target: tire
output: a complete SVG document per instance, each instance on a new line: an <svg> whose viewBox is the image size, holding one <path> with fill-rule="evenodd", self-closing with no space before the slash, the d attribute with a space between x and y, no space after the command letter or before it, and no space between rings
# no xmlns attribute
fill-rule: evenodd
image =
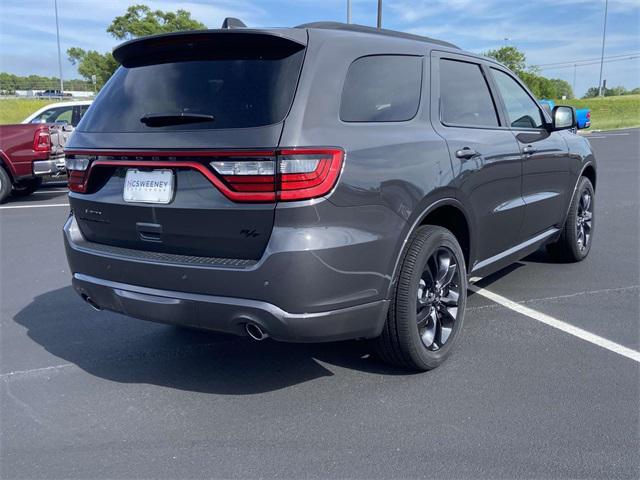
<svg viewBox="0 0 640 480"><path fill-rule="evenodd" d="M11 192L12 188L12 184L11 179L5 169L0 165L0 204L4 202Z"/></svg>
<svg viewBox="0 0 640 480"><path fill-rule="evenodd" d="M449 231L441 227L428 225L419 228L412 237L405 251L397 281L393 292L385 325L381 336L374 341L374 347L379 357L385 362L415 371L427 371L439 366L450 354L463 326L467 291L467 278L464 256L456 237ZM453 268L453 274L442 277L442 273L451 272ZM433 281L434 277L443 282L437 283ZM455 307L445 305L452 305L456 296ZM424 320L426 309L429 313ZM448 278L450 283L444 287ZM438 321L441 327L438 333Z"/></svg>
<svg viewBox="0 0 640 480"><path fill-rule="evenodd" d="M14 185L11 194L15 196L22 197L30 195L40 188L42 184L42 178L34 178L30 179L21 181Z"/></svg>
<svg viewBox="0 0 640 480"><path fill-rule="evenodd" d="M588 178L582 176L579 181L569 209L568 215L558 240L546 248L550 254L559 261L569 263L582 261L588 256L592 243L595 224L594 207L595 194L593 186Z"/></svg>

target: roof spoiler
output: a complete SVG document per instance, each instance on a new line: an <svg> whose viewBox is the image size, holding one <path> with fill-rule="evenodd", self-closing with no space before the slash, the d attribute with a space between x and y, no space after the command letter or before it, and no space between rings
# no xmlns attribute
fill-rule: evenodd
<svg viewBox="0 0 640 480"><path fill-rule="evenodd" d="M223 22L221 28L224 29L243 28L247 28L246 24L239 19L234 17L226 17Z"/></svg>
<svg viewBox="0 0 640 480"><path fill-rule="evenodd" d="M279 59L290 55L306 47L306 33L293 35L296 30L280 32L231 27L224 29L175 32L139 38L125 42L113 50L114 59L127 68L162 63L178 61L219 60L230 59Z"/></svg>

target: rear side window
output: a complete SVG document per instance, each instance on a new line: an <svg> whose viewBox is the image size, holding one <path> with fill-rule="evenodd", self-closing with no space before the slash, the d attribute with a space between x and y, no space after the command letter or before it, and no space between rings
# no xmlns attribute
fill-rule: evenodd
<svg viewBox="0 0 640 480"><path fill-rule="evenodd" d="M30 121L31 124L40 123L47 123L64 122L71 123L73 107L70 106L66 107L57 107L46 110Z"/></svg>
<svg viewBox="0 0 640 480"><path fill-rule="evenodd" d="M504 102L511 127L518 128L541 128L543 125L543 120L542 113L535 102L517 82L507 74L499 70L491 68L492 70L496 85Z"/></svg>
<svg viewBox="0 0 640 480"><path fill-rule="evenodd" d="M489 88L480 66L477 64L447 59L440 59L440 97L441 117L443 124L452 125L486 127L494 127L499 125L497 113Z"/></svg>
<svg viewBox="0 0 640 480"><path fill-rule="evenodd" d="M359 58L352 63L348 71L341 100L340 119L346 122L394 122L411 120L416 114L419 106L422 77L422 58L414 56L380 55Z"/></svg>
<svg viewBox="0 0 640 480"><path fill-rule="evenodd" d="M83 118L78 130L93 132L149 132L153 131L240 128L264 126L278 123L284 119L292 103L305 51L300 49L283 57L261 57L258 46L253 46L256 55L250 59L243 55L235 58L226 51L221 58L191 59L182 61L178 52L176 61L163 61L154 64L126 67L120 67L94 102L94 106ZM147 125L140 120L150 115L179 115L212 116L211 120L180 124L176 122L169 125Z"/></svg>

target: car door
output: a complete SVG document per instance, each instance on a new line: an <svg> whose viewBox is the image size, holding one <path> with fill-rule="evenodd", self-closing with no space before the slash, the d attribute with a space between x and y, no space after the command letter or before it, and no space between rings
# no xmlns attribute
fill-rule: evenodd
<svg viewBox="0 0 640 480"><path fill-rule="evenodd" d="M522 195L525 205L525 215L521 234L523 242L555 226L560 226L568 203L567 188L569 177L569 158L568 147L561 132L549 132L548 125L550 120L523 85L508 71L492 66L490 69L494 83L512 131L519 145L523 160Z"/></svg>
<svg viewBox="0 0 640 480"><path fill-rule="evenodd" d="M465 206L472 211L475 235L472 267L491 263L492 259L513 246L517 241L524 214L521 193L521 156L517 141L508 127L490 89L487 68L479 58L441 52L435 52L432 56L432 122L435 129L446 141L450 153L457 189Z"/></svg>

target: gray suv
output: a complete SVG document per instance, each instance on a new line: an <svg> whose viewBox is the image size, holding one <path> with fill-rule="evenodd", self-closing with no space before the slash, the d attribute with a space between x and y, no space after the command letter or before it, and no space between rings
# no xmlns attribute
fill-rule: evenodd
<svg viewBox="0 0 640 480"><path fill-rule="evenodd" d="M446 42L397 32L335 23L317 23L282 29L235 28L167 34L129 41L116 48L113 55L122 64L85 114L66 148L71 214L64 227L64 238L75 289L91 306L157 322L290 342L315 342L370 338L381 359L415 370L433 369L449 355L463 326L468 280L493 273L545 245L564 262L585 259L593 239L596 163L588 141L575 134L575 110L559 106L548 114L513 73L495 61L465 52Z"/></svg>

